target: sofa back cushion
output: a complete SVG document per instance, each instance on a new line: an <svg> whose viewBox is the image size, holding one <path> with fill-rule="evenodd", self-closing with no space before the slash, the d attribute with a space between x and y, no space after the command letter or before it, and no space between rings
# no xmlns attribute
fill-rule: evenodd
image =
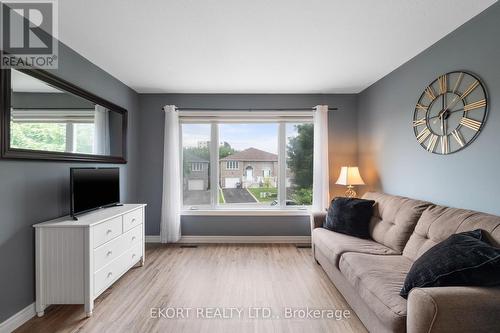
<svg viewBox="0 0 500 333"><path fill-rule="evenodd" d="M402 252L420 217L423 211L432 204L430 203L413 199L374 192L367 192L362 199L373 200L376 202L373 215L370 224L370 235L375 241L384 245L400 253Z"/></svg>
<svg viewBox="0 0 500 333"><path fill-rule="evenodd" d="M413 260L417 259L424 253L432 247L448 238L452 234L479 229L486 231L486 237L493 246L500 247L500 217L468 210L452 208L441 206L431 206L423 212L410 238L403 251L403 255Z"/></svg>

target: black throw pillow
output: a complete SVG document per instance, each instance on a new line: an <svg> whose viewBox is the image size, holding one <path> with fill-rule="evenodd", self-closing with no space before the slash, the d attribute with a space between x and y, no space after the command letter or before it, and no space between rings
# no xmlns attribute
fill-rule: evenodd
<svg viewBox="0 0 500 333"><path fill-rule="evenodd" d="M369 229L369 225L373 212L373 207L376 201L353 198L338 197L333 199L330 205L323 227L330 230L341 233L361 238L370 238Z"/></svg>
<svg viewBox="0 0 500 333"><path fill-rule="evenodd" d="M432 247L414 262L405 280L404 285L400 293L402 297L407 298L412 288L417 287L462 286L489 286L500 285L500 248L494 247L488 243L483 230L479 229L472 231L464 232L452 235L444 241Z"/></svg>

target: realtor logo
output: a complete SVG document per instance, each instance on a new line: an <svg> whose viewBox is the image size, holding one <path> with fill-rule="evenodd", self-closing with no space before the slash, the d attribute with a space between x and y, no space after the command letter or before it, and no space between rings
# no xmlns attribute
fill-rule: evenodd
<svg viewBox="0 0 500 333"><path fill-rule="evenodd" d="M10 1L0 1L1 33L1 68L32 68L53 69L57 68L58 52L57 27L57 5L56 0L31 1L10 0Z"/></svg>

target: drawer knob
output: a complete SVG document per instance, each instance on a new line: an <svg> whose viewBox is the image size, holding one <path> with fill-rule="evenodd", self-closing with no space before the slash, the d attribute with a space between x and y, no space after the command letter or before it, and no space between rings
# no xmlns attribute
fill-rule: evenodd
<svg viewBox="0 0 500 333"><path fill-rule="evenodd" d="M132 258L135 258L136 254L134 254L136 253L132 254Z"/></svg>
<svg viewBox="0 0 500 333"><path fill-rule="evenodd" d="M112 233L112 230L110 229L109 228L106 232L106 234L108 234Z"/></svg>
<svg viewBox="0 0 500 333"><path fill-rule="evenodd" d="M132 239L133 242L136 238L136 236L133 236Z"/></svg>
<svg viewBox="0 0 500 333"><path fill-rule="evenodd" d="M112 251L111 250L107 252L107 256L108 256L112 255Z"/></svg>
<svg viewBox="0 0 500 333"><path fill-rule="evenodd" d="M136 221L136 219L134 217L132 220L132 223L135 223Z"/></svg>
<svg viewBox="0 0 500 333"><path fill-rule="evenodd" d="M112 276L114 274L111 272L110 271L107 275L108 278Z"/></svg>

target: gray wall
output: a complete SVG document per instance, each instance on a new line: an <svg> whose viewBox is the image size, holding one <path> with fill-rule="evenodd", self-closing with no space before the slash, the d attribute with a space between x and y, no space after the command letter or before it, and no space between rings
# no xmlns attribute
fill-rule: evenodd
<svg viewBox="0 0 500 333"><path fill-rule="evenodd" d="M182 216L182 235L217 236L223 235L240 236L301 236L310 234L310 229L309 218L306 216L255 216Z"/></svg>
<svg viewBox="0 0 500 333"><path fill-rule="evenodd" d="M148 203L146 227L146 235L158 235L160 230L161 197L162 189L163 141L164 116L162 106L172 104L182 107L221 108L229 107L250 108L268 107L272 108L289 107L310 107L320 104L327 104L332 107L339 107L338 111L331 112L329 120L330 126L329 136L324 140L329 140L331 188L332 195L343 193L344 189L333 184L342 165L356 163L357 120L356 115L356 95L294 95L282 94L278 95L270 94L239 95L211 94L141 94L140 99L141 116L140 121L140 142L141 148L139 158L142 162L140 166L139 195L140 202ZM309 235L308 217L287 217L285 221L283 217L276 216L243 218L239 217L223 217L211 218L196 216L182 216L182 231L184 235ZM242 229L235 227L246 225Z"/></svg>
<svg viewBox="0 0 500 333"><path fill-rule="evenodd" d="M359 162L370 189L380 189L389 193L428 200L441 204L500 214L500 179L498 172L500 161L500 45L499 41L500 25L500 4L497 3L437 43L360 94L358 101ZM454 70L465 70L475 73L484 80L490 94L490 109L489 118L483 131L471 146L460 152L446 156L437 155L426 152L416 141L411 124L414 108L421 93L426 86L439 75Z"/></svg>
<svg viewBox="0 0 500 333"><path fill-rule="evenodd" d="M13 92L11 95L11 106L15 108L71 108L94 109L95 104L71 94L55 93L44 93L22 92Z"/></svg>
<svg viewBox="0 0 500 333"><path fill-rule="evenodd" d="M34 281L34 239L33 224L67 214L69 210L69 167L88 166L90 164L11 160L0 160L0 260L2 269L0 275L0 323L35 300ZM137 160L136 156L138 95L132 90L62 44L59 51L59 70L55 71L58 76L129 110L129 163L121 166L121 189L122 199L127 202L138 200L134 195L136 186L133 175L136 170Z"/></svg>

